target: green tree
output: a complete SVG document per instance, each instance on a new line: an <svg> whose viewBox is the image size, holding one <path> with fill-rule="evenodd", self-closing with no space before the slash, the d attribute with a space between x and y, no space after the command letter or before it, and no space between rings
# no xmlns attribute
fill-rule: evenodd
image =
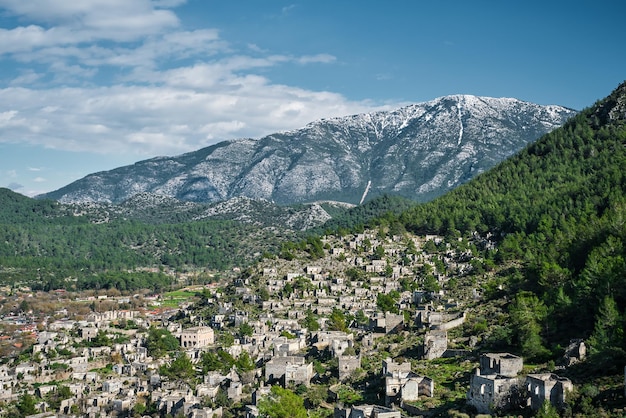
<svg viewBox="0 0 626 418"><path fill-rule="evenodd" d="M393 296L389 294L378 293L376 303L378 308L382 310L383 312L387 312L398 313L398 309L396 305L397 300L395 300Z"/></svg>
<svg viewBox="0 0 626 418"><path fill-rule="evenodd" d="M318 331L320 328L320 326L316 316L310 308L308 309L307 309L305 318L302 321L301 325L306 328L310 331Z"/></svg>
<svg viewBox="0 0 626 418"><path fill-rule="evenodd" d="M295 339L296 337L297 336L293 334L287 330L284 330L280 332L280 336L289 339Z"/></svg>
<svg viewBox="0 0 626 418"><path fill-rule="evenodd" d="M558 418L561 416L560 415L555 407L551 404L549 400L545 400L538 411L537 412L535 416L537 418Z"/></svg>
<svg viewBox="0 0 626 418"><path fill-rule="evenodd" d="M169 366L165 365L161 366L159 372L163 375L168 377L174 380L178 380L187 381L193 378L195 374L194 367L190 359L186 353L182 352L173 360Z"/></svg>
<svg viewBox="0 0 626 418"><path fill-rule="evenodd" d="M178 350L180 346L178 339L171 334L167 329L151 326L147 334L145 345L150 356L157 358L163 357L166 353Z"/></svg>
<svg viewBox="0 0 626 418"><path fill-rule="evenodd" d="M220 370L224 373L228 373L232 367L236 364L236 361L232 355L226 351L222 349L218 349L217 355L220 361Z"/></svg>
<svg viewBox="0 0 626 418"><path fill-rule="evenodd" d="M216 371L221 369L222 363L220 359L216 353L212 351L207 351L202 353L201 359L200 363L202 368L203 374L205 374L209 371Z"/></svg>
<svg viewBox="0 0 626 418"><path fill-rule="evenodd" d="M356 312L355 317L356 322L360 325L367 325L369 322L369 318L365 314L362 309L361 309Z"/></svg>
<svg viewBox="0 0 626 418"><path fill-rule="evenodd" d="M262 417L273 418L307 418L307 412L304 406L304 399L288 389L284 389L279 386L272 386L270 394L268 396L261 399L258 404L259 411Z"/></svg>
<svg viewBox="0 0 626 418"><path fill-rule="evenodd" d="M318 385L311 385L306 391L305 395L305 399L307 403L308 407L316 408L320 406L324 402L326 401L328 394L328 389L326 386Z"/></svg>
<svg viewBox="0 0 626 418"><path fill-rule="evenodd" d="M46 394L45 399L48 403L51 409L56 410L60 408L61 403L63 400L71 398L73 395L70 390L68 386L62 385L57 387L55 391L50 392Z"/></svg>
<svg viewBox="0 0 626 418"><path fill-rule="evenodd" d="M223 331L225 332L220 332L217 339L219 344L224 347L229 347L233 345L235 340L235 339L232 333L227 331Z"/></svg>
<svg viewBox="0 0 626 418"><path fill-rule="evenodd" d="M422 248L424 252L431 254L435 254L438 251L435 242L432 240L427 240L424 244Z"/></svg>
<svg viewBox="0 0 626 418"><path fill-rule="evenodd" d="M350 267L344 271L345 276L349 279L353 281L359 281L364 279L365 277L365 272L363 269L355 267Z"/></svg>
<svg viewBox="0 0 626 418"><path fill-rule="evenodd" d="M36 406L36 401L35 397L26 393L21 395L18 399L17 408L19 412L22 416L33 415L37 413Z"/></svg>
<svg viewBox="0 0 626 418"><path fill-rule="evenodd" d="M248 336L248 337L253 335L254 331L254 329L250 324L246 323L242 323L239 327L239 336L243 337Z"/></svg>
<svg viewBox="0 0 626 418"><path fill-rule="evenodd" d="M439 283L437 279L431 274L429 274L424 278L422 286L425 291L430 292L438 292L441 288Z"/></svg>
<svg viewBox="0 0 626 418"><path fill-rule="evenodd" d="M111 341L104 330L99 330L94 338L89 342L89 346L94 347L110 346L111 345Z"/></svg>
<svg viewBox="0 0 626 418"><path fill-rule="evenodd" d="M344 313L337 308L333 308L331 314L327 323L328 329L332 331L342 331L347 332L348 328L346 321L346 317Z"/></svg>
<svg viewBox="0 0 626 418"><path fill-rule="evenodd" d="M613 347L621 347L623 344L624 334L622 318L615 301L612 297L606 296L599 307L596 321L593 333L589 339L590 353L596 354Z"/></svg>
<svg viewBox="0 0 626 418"><path fill-rule="evenodd" d="M345 405L350 406L357 404L363 400L362 394L351 387L346 385L341 385L337 390L337 396L339 401Z"/></svg>
<svg viewBox="0 0 626 418"><path fill-rule="evenodd" d="M134 416L135 415L140 417L143 416L147 409L147 407L145 403L137 402L133 407Z"/></svg>
<svg viewBox="0 0 626 418"><path fill-rule="evenodd" d="M522 353L526 357L533 360L543 360L550 352L544 347L541 335L541 331L542 321L547 317L547 309L543 302L535 295L531 292L524 291L518 293L515 298L509 309L512 325L515 330Z"/></svg>
<svg viewBox="0 0 626 418"><path fill-rule="evenodd" d="M251 371L255 369L256 367L255 363L254 362L247 351L244 351L237 359L235 363L237 369L243 372Z"/></svg>
<svg viewBox="0 0 626 418"><path fill-rule="evenodd" d="M265 286L261 286L258 293L261 300L264 301L268 301L270 298L270 294L268 288Z"/></svg>

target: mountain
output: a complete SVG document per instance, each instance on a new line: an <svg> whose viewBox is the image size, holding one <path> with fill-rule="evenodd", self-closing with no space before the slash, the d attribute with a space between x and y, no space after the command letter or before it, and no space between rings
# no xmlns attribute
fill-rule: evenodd
<svg viewBox="0 0 626 418"><path fill-rule="evenodd" d="M387 193L399 195L418 201L426 201L442 194L502 161L542 135L561 125L577 112L558 106L542 106L508 98L495 98L458 95L439 98L429 102L411 105L394 111L370 113L316 121L301 129L273 134L259 139L244 139L228 141L175 157L158 157L108 171L92 174L56 191L40 196L64 202L99 202L120 203L139 193L147 192L195 202L216 202L238 197L269 200L281 205L322 200L334 200L357 204L366 199Z"/></svg>

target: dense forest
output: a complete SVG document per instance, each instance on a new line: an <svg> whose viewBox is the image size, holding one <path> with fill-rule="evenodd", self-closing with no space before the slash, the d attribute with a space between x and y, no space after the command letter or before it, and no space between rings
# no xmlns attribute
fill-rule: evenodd
<svg viewBox="0 0 626 418"><path fill-rule="evenodd" d="M416 206L401 215L400 219L408 230L419 233L437 233L447 235L491 234L498 242L497 249L487 254L502 270L493 287L504 289L491 297L509 298L510 327L503 329L500 336L504 344L519 347L526 358L543 359L555 353L572 338L588 338L592 353L602 354L606 359L616 355L623 362L625 345L623 329L626 298L626 84L622 84L610 96L578 114L562 127L543 137L512 158L455 190L427 204Z"/></svg>
<svg viewBox="0 0 626 418"><path fill-rule="evenodd" d="M91 223L87 217L68 215L66 209L56 202L33 200L5 189L0 189L0 282L10 284L21 282L46 290L61 288L106 288L113 287L123 290L151 287L152 280L160 287L170 282L164 275L124 274L128 270L147 267L163 269L173 268L179 271L194 269L203 269L211 271L223 271L235 266L245 265L259 258L263 252L277 250L283 237L274 231L234 221L217 220L164 224L153 224L137 221L121 219L99 224Z"/></svg>
<svg viewBox="0 0 626 418"><path fill-rule="evenodd" d="M333 215L332 219L328 221L322 226L310 231L312 234L329 233L342 233L342 231L355 230L361 229L366 225L376 224L387 219L392 219L397 221L398 216L405 211L415 206L415 202L400 196L386 195L386 194L368 201L362 205L356 206L348 210L331 212L332 208L324 208Z"/></svg>

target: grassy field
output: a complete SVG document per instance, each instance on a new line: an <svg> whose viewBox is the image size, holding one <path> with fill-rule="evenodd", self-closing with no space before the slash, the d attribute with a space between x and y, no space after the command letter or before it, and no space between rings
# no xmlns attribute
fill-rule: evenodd
<svg viewBox="0 0 626 418"><path fill-rule="evenodd" d="M189 301L195 297L196 293L185 289L167 292L162 295L161 306L174 308L180 306L181 303L184 303Z"/></svg>

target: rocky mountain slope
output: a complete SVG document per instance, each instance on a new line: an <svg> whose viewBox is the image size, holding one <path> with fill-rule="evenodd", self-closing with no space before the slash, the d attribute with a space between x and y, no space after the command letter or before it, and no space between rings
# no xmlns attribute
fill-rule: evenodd
<svg viewBox="0 0 626 418"><path fill-rule="evenodd" d="M109 171L92 174L58 190L42 196L65 202L101 202L120 203L139 193L148 192L196 202L216 202L238 197L266 199L282 205L320 200L335 200L357 204L372 197L386 193L397 194L418 201L426 201L438 196L502 161L542 135L563 124L576 111L558 106L542 106L508 98L495 98L457 95L439 98L429 102L411 105L394 111L363 114L317 121L297 130L273 134L260 139L243 139L228 141L175 157L158 157Z"/></svg>
<svg viewBox="0 0 626 418"><path fill-rule="evenodd" d="M276 228L282 231L302 231L321 226L333 217L326 210L344 212L353 205L331 202L303 204L288 206L281 206L264 199L252 199L245 197L236 197L219 202L209 203L187 202L178 200L172 197L141 192L119 204L97 202L75 203L60 206L62 215L83 216L92 223L107 223L115 220L126 219L150 224L179 223L208 220L230 220L255 225L260 228Z"/></svg>

